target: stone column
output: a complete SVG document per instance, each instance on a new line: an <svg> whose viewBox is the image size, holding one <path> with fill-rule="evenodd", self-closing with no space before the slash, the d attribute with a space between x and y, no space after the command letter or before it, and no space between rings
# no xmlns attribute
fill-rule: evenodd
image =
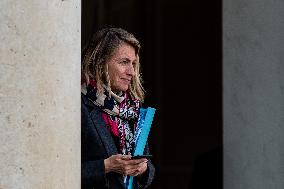
<svg viewBox="0 0 284 189"><path fill-rule="evenodd" d="M269 1L269 0L258 1L254 0L223 0L223 85L224 89L223 98L224 126L224 189L284 189L284 2L280 0Z"/></svg>
<svg viewBox="0 0 284 189"><path fill-rule="evenodd" d="M0 0L0 7L0 84L0 189L80 189L80 183L80 79L81 25L80 21L81 13L81 2L65 0L31 0L27 1L7 0Z"/></svg>

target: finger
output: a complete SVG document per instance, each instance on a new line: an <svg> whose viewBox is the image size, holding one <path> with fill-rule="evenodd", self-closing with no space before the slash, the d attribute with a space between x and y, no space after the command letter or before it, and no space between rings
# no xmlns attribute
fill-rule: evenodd
<svg viewBox="0 0 284 189"><path fill-rule="evenodd" d="M120 165L121 168L120 169L122 170L123 174L130 175L128 174L133 174L138 171L138 173L143 172L147 169L147 164L146 162L142 162L137 164L130 164L131 161L134 161L132 160L127 160L129 161L120 160L122 161Z"/></svg>
<svg viewBox="0 0 284 189"><path fill-rule="evenodd" d="M125 174L130 175L128 174L133 174L135 172L139 169L139 165L141 164L135 164L133 165L129 164L125 166L124 165L123 169L125 173Z"/></svg>
<svg viewBox="0 0 284 189"><path fill-rule="evenodd" d="M131 176L138 176L139 175L139 171L135 171L130 174L128 175Z"/></svg>
<svg viewBox="0 0 284 189"><path fill-rule="evenodd" d="M131 158L131 156L129 155L122 155L121 158L123 160L130 160Z"/></svg>
<svg viewBox="0 0 284 189"><path fill-rule="evenodd" d="M110 158L113 160L117 161L118 160L122 160L120 159L124 156L121 154L114 154L116 155L112 155Z"/></svg>
<svg viewBox="0 0 284 189"><path fill-rule="evenodd" d="M127 175L133 171L131 170L135 169L131 166L128 165L124 166L126 165L121 165L121 166L118 170L117 172L123 175Z"/></svg>
<svg viewBox="0 0 284 189"><path fill-rule="evenodd" d="M143 166L139 166L137 169L129 171L129 174L131 174L131 176L135 176L140 175L144 173L146 171L147 167Z"/></svg>
<svg viewBox="0 0 284 189"><path fill-rule="evenodd" d="M116 164L114 172L116 172L123 175L127 175L131 174L136 171L137 171L137 168L138 170L140 164L129 164L129 162L128 162L129 160L118 160Z"/></svg>
<svg viewBox="0 0 284 189"><path fill-rule="evenodd" d="M126 165L122 167L122 169L125 175L126 173L126 175L130 173L128 172L133 172L131 171L136 169L136 167L134 167L131 165Z"/></svg>
<svg viewBox="0 0 284 189"><path fill-rule="evenodd" d="M139 164L129 165L127 165L123 167L123 173L121 174L132 176L136 176L144 173L147 169L147 163L143 162Z"/></svg>
<svg viewBox="0 0 284 189"><path fill-rule="evenodd" d="M144 173L147 169L148 167L147 163L141 163L138 168L137 170L139 171L139 175Z"/></svg>
<svg viewBox="0 0 284 189"><path fill-rule="evenodd" d="M144 163L139 160L138 161L134 160L120 160L122 165L126 166L130 165L128 166L136 166L140 164L140 163Z"/></svg>
<svg viewBox="0 0 284 189"><path fill-rule="evenodd" d="M141 174L137 171L137 172L134 173L133 176L137 176Z"/></svg>
<svg viewBox="0 0 284 189"><path fill-rule="evenodd" d="M136 169L131 169L127 171L126 170L126 175L132 176L136 176L134 175L139 174L139 171Z"/></svg>
<svg viewBox="0 0 284 189"><path fill-rule="evenodd" d="M128 163L132 165L139 164L145 162L149 161L148 160L144 158L143 159L131 160L128 161Z"/></svg>

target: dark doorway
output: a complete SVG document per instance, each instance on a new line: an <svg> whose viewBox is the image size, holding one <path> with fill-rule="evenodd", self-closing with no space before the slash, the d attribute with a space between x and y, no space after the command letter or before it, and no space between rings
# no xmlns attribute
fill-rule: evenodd
<svg viewBox="0 0 284 189"><path fill-rule="evenodd" d="M203 177L202 182L206 183L206 178L214 174L214 181L210 188L214 188L215 184L221 188L222 168L222 31L221 0L213 1L198 1L178 0L174 1L164 0L147 0L143 1L133 0L124 0L120 1L110 0L100 0L92 1L82 0L82 48L94 31L103 26L108 25L123 28L135 34L142 44L141 61L145 88L147 92L145 106L154 106L157 110L149 139L154 162L157 171L155 180L150 189L191 189L202 188L199 178ZM218 155L204 163L200 160L206 160L206 154L211 154L217 150ZM208 168L205 175L202 173Z"/></svg>

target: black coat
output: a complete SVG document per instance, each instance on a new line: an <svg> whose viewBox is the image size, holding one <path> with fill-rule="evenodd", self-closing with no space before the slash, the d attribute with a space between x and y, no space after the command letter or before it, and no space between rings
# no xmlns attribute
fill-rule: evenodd
<svg viewBox="0 0 284 189"><path fill-rule="evenodd" d="M101 109L96 106L82 93L81 114L81 167L82 189L124 189L123 179L119 174L112 172L105 174L104 160L112 155L118 154L118 151L113 139L102 117L102 113ZM155 169L153 165L149 159L148 162L148 170L144 173L140 179L134 178L134 188L147 188L151 183L153 179L154 175ZM148 147L146 147L145 153L148 154Z"/></svg>

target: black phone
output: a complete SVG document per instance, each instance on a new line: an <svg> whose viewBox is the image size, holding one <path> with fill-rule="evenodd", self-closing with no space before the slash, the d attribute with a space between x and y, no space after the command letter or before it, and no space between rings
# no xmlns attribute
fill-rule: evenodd
<svg viewBox="0 0 284 189"><path fill-rule="evenodd" d="M132 156L131 159L137 159L146 158L147 159L152 158L152 155L148 154L149 155L142 155Z"/></svg>

